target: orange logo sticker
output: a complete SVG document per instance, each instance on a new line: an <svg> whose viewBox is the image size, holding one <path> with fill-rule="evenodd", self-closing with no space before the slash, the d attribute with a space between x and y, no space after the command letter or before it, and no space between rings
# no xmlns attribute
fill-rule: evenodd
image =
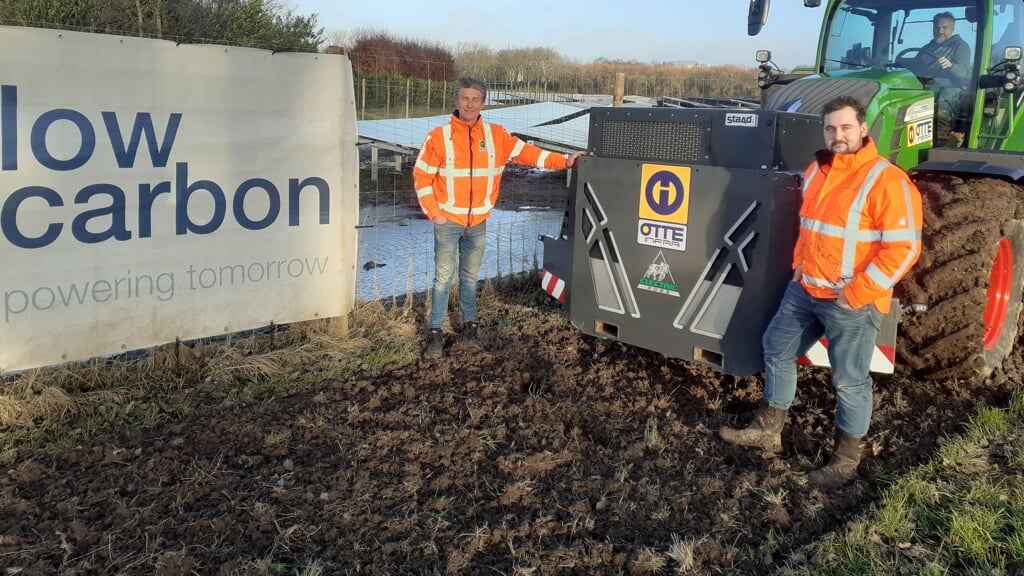
<svg viewBox="0 0 1024 576"><path fill-rule="evenodd" d="M691 167L646 164L642 166L639 208L639 218L678 224L687 224L690 193Z"/></svg>

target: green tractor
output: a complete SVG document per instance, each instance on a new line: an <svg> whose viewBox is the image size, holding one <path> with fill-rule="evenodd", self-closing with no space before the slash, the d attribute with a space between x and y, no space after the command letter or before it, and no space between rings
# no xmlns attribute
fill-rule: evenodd
<svg viewBox="0 0 1024 576"><path fill-rule="evenodd" d="M822 144L821 107L836 95L853 95L866 105L869 131L881 154L911 173L924 199L924 250L918 263L897 289L898 301L878 337L876 372L894 372L896 366L918 378L980 382L1000 372L1018 338L1024 276L1024 117L1019 64L1024 37L1024 0L833 0L826 3L814 74L783 74L765 50L758 53L760 86L764 92L761 110L592 109L588 145L559 237L544 237L543 289L566 304L572 323L585 332L706 364L726 373L751 374L761 370L760 336L775 310L787 281L803 171ZM961 45L956 64L934 41L938 24L953 28ZM751 0L748 33L756 35L767 21L769 0ZM812 349L805 363L825 364L825 355ZM820 7L820 1L805 0L805 7Z"/></svg>

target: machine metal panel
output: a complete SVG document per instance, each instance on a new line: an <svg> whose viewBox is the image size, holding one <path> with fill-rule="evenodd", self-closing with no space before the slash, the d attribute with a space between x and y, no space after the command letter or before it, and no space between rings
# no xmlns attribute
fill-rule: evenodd
<svg viewBox="0 0 1024 576"><path fill-rule="evenodd" d="M745 376L762 369L761 334L774 313L790 276L791 249L796 237L800 176L822 140L820 119L811 115L743 109L704 109L700 110L592 108L588 157L583 157L568 220L575 225L566 235L573 246L573 263L589 262L589 266L573 266L571 277L573 304L569 308L571 322L585 332L710 365L722 371ZM783 141L803 157L779 156Z"/></svg>
<svg viewBox="0 0 1024 576"><path fill-rule="evenodd" d="M710 109L703 110L594 108L587 156L581 158L559 239L545 240L545 272L545 291L566 303L572 323L584 332L712 366L719 371L739 375L756 374L763 366L761 338L791 278L791 253L796 238L801 176L823 142L820 116L792 112ZM898 304L884 322L878 339L873 372L893 372ZM816 343L800 361L820 365L829 364L824 341ZM571 246L569 268L564 267L566 248ZM552 253L549 268L548 244L560 244Z"/></svg>
<svg viewBox="0 0 1024 576"><path fill-rule="evenodd" d="M571 285L574 298L569 318L582 331L707 364L733 374L753 374L762 368L760 336L775 310L791 273L789 265L796 229L796 208L799 198L798 179L792 174L760 170L677 164L658 164L617 158L585 157L582 161L575 201L574 221L581 224L573 233L573 262L589 261L591 266L573 266ZM594 229L584 232L582 222L590 222Z"/></svg>
<svg viewBox="0 0 1024 576"><path fill-rule="evenodd" d="M824 146L820 115L741 109L690 109L660 108L650 109L594 108L591 112L588 153L595 157L632 159L647 162L681 163L732 168L767 169L802 172L813 158L814 151Z"/></svg>

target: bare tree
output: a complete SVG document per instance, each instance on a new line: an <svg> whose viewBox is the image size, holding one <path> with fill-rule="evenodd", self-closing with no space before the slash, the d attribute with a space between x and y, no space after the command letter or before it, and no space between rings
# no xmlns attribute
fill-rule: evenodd
<svg viewBox="0 0 1024 576"><path fill-rule="evenodd" d="M350 52L354 46L353 34L351 32L340 30L332 30L325 33L324 45L329 46L336 46L344 49L346 53Z"/></svg>

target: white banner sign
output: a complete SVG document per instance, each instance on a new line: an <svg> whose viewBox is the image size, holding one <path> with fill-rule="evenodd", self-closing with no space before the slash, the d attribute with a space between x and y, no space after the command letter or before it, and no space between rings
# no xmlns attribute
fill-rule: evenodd
<svg viewBox="0 0 1024 576"><path fill-rule="evenodd" d="M121 352L165 343L348 313L354 300L358 205L355 107L350 64L344 55L273 53L262 50L28 28L0 27L0 278L0 370L9 371Z"/></svg>

